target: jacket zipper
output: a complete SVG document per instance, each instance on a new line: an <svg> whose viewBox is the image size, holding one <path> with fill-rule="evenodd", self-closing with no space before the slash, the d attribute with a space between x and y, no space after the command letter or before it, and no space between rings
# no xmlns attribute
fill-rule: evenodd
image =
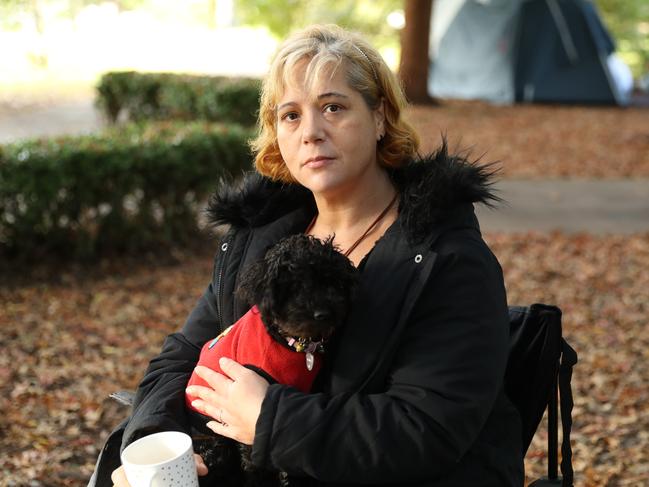
<svg viewBox="0 0 649 487"><path fill-rule="evenodd" d="M222 244L220 249L221 253L217 262L216 277L215 285L217 292L216 304L217 308L217 316L219 331L223 331L222 303L223 297L223 277L227 252L231 238L228 236Z"/></svg>

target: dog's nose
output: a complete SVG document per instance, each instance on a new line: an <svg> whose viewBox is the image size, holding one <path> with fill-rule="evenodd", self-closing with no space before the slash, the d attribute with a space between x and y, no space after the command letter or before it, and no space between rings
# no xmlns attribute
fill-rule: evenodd
<svg viewBox="0 0 649 487"><path fill-rule="evenodd" d="M329 311L323 310L315 310L313 314L314 318L316 321L327 320L331 318L331 314Z"/></svg>

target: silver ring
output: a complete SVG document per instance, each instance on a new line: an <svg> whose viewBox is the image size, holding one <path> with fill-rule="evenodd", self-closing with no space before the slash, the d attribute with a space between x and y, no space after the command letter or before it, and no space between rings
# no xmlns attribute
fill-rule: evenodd
<svg viewBox="0 0 649 487"><path fill-rule="evenodd" d="M223 408L219 409L219 417L218 422L222 424L223 424L222 416L223 412Z"/></svg>

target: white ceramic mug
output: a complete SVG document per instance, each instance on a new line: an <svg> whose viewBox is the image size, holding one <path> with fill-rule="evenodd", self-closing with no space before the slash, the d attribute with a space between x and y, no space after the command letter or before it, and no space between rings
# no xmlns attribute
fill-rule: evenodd
<svg viewBox="0 0 649 487"><path fill-rule="evenodd" d="M132 487L198 487L198 481L191 437L184 433L173 431L166 431L144 437L130 444L121 454L121 459L127 479Z"/></svg>

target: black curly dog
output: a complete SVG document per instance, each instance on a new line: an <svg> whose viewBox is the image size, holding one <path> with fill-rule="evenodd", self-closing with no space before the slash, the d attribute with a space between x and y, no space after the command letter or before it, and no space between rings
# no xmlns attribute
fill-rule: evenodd
<svg viewBox="0 0 649 487"><path fill-rule="evenodd" d="M293 348L299 350L301 346L320 342L318 353L324 351L322 346L345 321L350 308L358 278L358 271L347 258L337 251L330 238L324 242L314 237L303 235L295 235L282 240L268 250L263 259L246 269L241 276L236 294L250 304L258 307L263 324L270 336L284 347L288 347L287 337L294 337L297 341ZM230 439L216 435L204 426L209 418L194 411L189 411L194 427L195 449L200 453L209 469L208 476L199 479L201 486L236 487L272 487L289 485L286 474L258 469L250 461L251 447L239 444ZM271 383L276 381L266 372L250 365L246 365L265 376ZM290 486L296 485L292 479Z"/></svg>

